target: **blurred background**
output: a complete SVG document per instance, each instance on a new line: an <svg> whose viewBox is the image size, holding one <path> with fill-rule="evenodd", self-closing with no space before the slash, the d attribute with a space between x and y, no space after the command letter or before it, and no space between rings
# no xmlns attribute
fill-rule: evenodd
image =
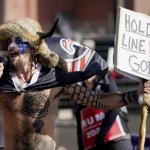
<svg viewBox="0 0 150 150"><path fill-rule="evenodd" d="M64 36L89 46L93 48L108 62L110 69L111 74L113 78L116 82L119 87L120 91L126 91L131 90L136 88L139 82L125 77L118 73L113 70L113 52L115 31L115 27L117 8L119 6L138 12L150 15L150 0L86 0L0 0L0 24L12 19L28 17L39 21L42 27L45 32L49 30L58 16L59 18L59 22L56 33L58 33ZM78 144L77 146L76 129L76 123L73 112L74 106L73 102L64 99L60 101L58 116L56 123L56 127L55 132L57 145L64 146L69 150L77 150ZM128 107L129 115L129 128L132 133L138 133L140 125L140 107L137 103L137 105L131 105ZM150 119L148 115L147 128L147 134L150 134Z"/></svg>

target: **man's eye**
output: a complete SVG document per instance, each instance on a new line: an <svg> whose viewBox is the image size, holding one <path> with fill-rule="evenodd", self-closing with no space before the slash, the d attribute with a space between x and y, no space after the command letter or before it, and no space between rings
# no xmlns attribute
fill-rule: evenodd
<svg viewBox="0 0 150 150"><path fill-rule="evenodd" d="M16 37L15 42L19 45L21 43L23 43L21 39L17 38Z"/></svg>
<svg viewBox="0 0 150 150"><path fill-rule="evenodd" d="M12 42L12 39L10 38L6 40L6 43L8 47Z"/></svg>

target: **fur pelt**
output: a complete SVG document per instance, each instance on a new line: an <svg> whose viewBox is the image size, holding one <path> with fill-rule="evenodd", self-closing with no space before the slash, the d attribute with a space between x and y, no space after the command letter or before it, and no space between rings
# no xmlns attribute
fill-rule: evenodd
<svg viewBox="0 0 150 150"><path fill-rule="evenodd" d="M17 37L21 39L25 42L28 42L31 47L35 50L35 52L38 56L38 61L44 66L49 68L53 67L57 67L61 68L66 71L67 71L67 66L65 60L64 60L57 54L48 48L47 44L46 44L44 39L40 39L40 38L39 34L36 33L41 32L42 32L42 30L40 24L35 20L28 18L24 18L26 19L18 19L9 21L4 24L0 25L0 51L5 51L6 49L6 40L11 37Z"/></svg>

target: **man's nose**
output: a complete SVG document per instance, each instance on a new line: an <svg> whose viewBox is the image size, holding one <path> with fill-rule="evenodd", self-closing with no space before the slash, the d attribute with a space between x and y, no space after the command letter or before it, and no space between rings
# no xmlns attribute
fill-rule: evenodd
<svg viewBox="0 0 150 150"><path fill-rule="evenodd" d="M9 51L13 48L15 48L14 45L15 44L10 43L7 48L8 52Z"/></svg>

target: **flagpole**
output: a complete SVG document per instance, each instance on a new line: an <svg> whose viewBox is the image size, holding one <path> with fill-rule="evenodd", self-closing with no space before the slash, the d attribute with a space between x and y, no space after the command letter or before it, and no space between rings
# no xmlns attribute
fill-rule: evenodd
<svg viewBox="0 0 150 150"><path fill-rule="evenodd" d="M139 150L144 150L145 141L146 135L146 124L148 113L148 109L146 105L144 104L143 103L141 110L141 122L140 126L139 139Z"/></svg>

